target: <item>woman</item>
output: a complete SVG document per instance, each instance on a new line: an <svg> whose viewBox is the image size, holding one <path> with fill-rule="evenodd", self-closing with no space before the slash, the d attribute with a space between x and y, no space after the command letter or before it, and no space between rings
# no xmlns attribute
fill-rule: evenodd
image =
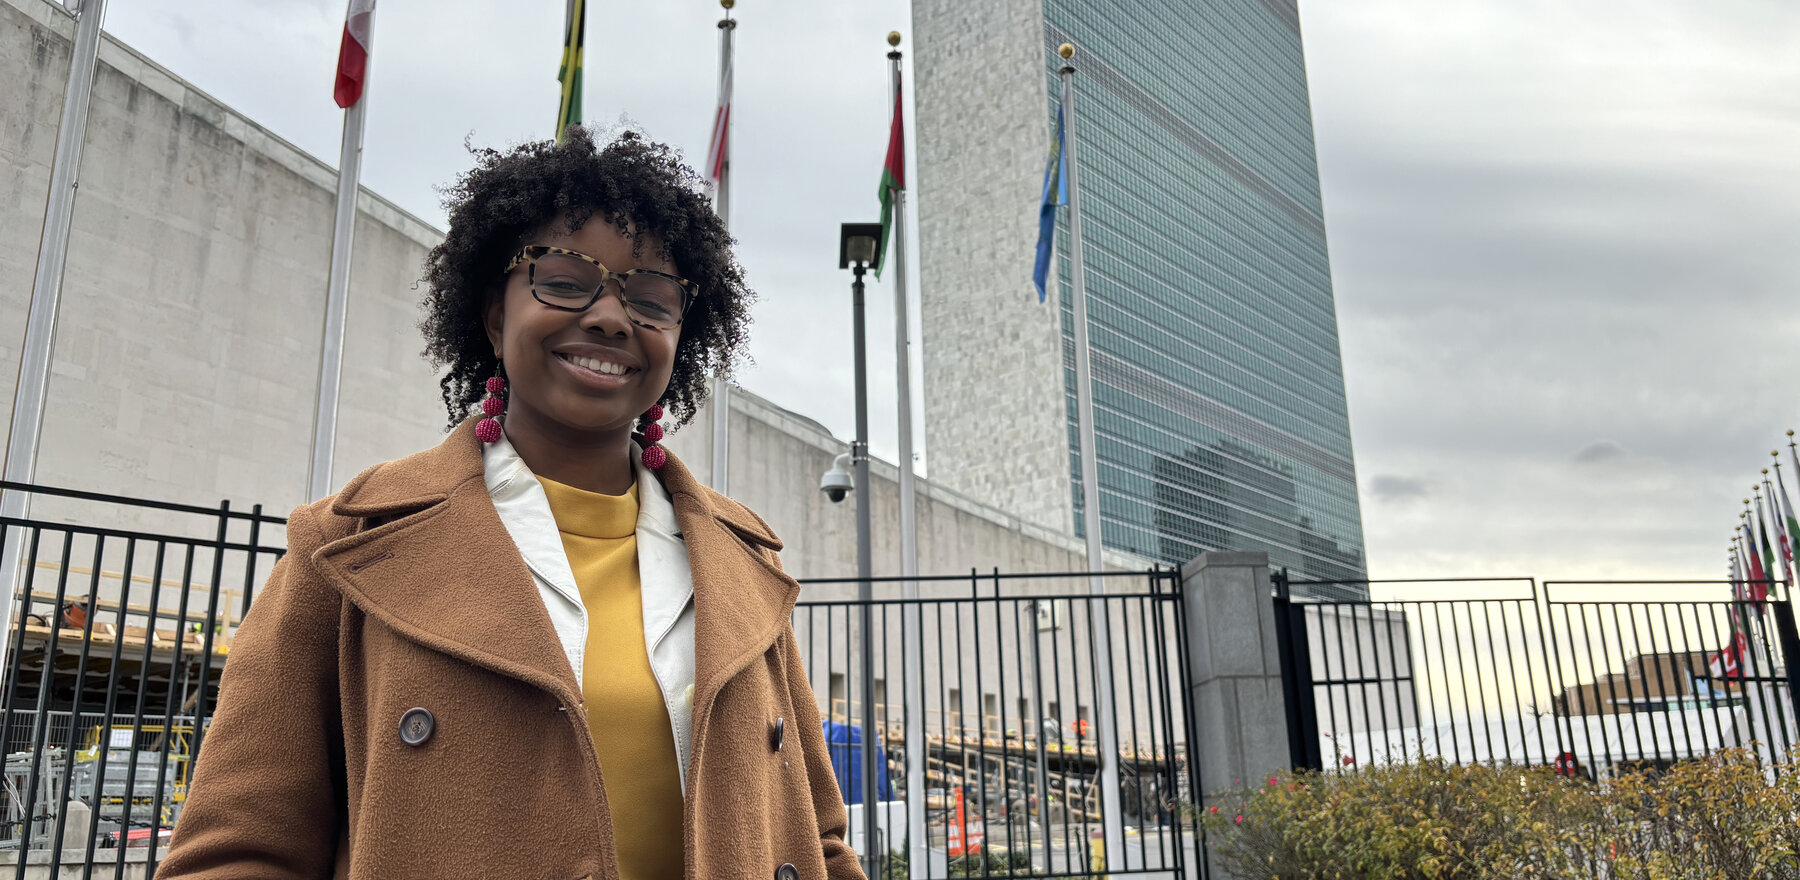
<svg viewBox="0 0 1800 880"><path fill-rule="evenodd" d="M682 424L745 345L749 298L724 228L670 149L627 133L599 149L586 131L571 127L564 142L479 152L477 166L449 190L450 233L428 258L425 334L454 430L439 447L366 470L335 496L296 510L288 523L289 549L237 634L212 722L161 878L757 878L862 878L855 856L844 843L845 813L789 618L799 587L779 569L779 541L756 514L704 487L660 447L662 415Z"/></svg>

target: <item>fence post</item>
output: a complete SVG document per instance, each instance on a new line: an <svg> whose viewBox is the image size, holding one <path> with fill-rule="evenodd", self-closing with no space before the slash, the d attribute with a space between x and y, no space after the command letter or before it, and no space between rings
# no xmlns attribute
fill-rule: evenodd
<svg viewBox="0 0 1800 880"><path fill-rule="evenodd" d="M1786 688L1796 719L1800 719L1800 692L1795 689L1800 686L1800 631L1797 631L1795 615L1791 601L1771 602L1785 668Z"/></svg>
<svg viewBox="0 0 1800 880"><path fill-rule="evenodd" d="M1289 751L1292 769L1323 769L1313 675L1312 652L1305 607L1292 604L1288 575L1286 569L1274 574L1274 620L1285 706L1288 720Z"/></svg>
<svg viewBox="0 0 1800 880"><path fill-rule="evenodd" d="M1185 622L1188 635L1189 702L1195 716L1192 751L1198 758L1201 780L1214 790L1249 785L1293 764L1289 751L1289 718L1285 698L1267 554L1259 552L1206 552L1182 568ZM1210 792L1201 791L1202 800L1211 801Z"/></svg>

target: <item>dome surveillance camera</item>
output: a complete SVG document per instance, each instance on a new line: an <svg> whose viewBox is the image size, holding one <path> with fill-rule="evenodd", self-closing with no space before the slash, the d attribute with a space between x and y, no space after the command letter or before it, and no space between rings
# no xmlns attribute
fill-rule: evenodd
<svg viewBox="0 0 1800 880"><path fill-rule="evenodd" d="M836 455L832 468L824 473L820 481L820 489L832 503L842 502L847 494L853 490L854 484L850 471L851 456L847 454Z"/></svg>

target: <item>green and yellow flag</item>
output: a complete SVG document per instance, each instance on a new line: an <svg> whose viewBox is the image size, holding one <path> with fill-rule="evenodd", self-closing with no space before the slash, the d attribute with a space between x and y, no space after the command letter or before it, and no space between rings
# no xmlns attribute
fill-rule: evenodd
<svg viewBox="0 0 1800 880"><path fill-rule="evenodd" d="M567 126L581 123L583 47L585 24L585 0L568 0L562 59L558 79L561 84L561 94L555 132L556 142L562 142Z"/></svg>

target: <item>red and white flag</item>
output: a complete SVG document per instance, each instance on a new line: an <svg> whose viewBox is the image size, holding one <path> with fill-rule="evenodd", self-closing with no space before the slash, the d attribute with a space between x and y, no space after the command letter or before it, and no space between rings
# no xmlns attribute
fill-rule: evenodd
<svg viewBox="0 0 1800 880"><path fill-rule="evenodd" d="M334 88L334 98L339 108L348 108L356 104L362 96L372 40L372 22L375 0L349 0L347 15L342 38Z"/></svg>
<svg viewBox="0 0 1800 880"><path fill-rule="evenodd" d="M1709 672L1714 683L1742 676L1744 656L1748 645L1748 641L1738 608L1735 604L1729 608L1730 642L1709 659ZM1741 603L1749 598L1747 586L1744 582L1745 572L1735 549L1732 555L1732 587L1734 600Z"/></svg>
<svg viewBox="0 0 1800 880"><path fill-rule="evenodd" d="M1743 677L1743 663L1748 645L1748 640L1738 625L1734 611L1733 618L1733 631L1730 643L1711 658L1709 664L1709 672L1714 683L1721 683L1727 680Z"/></svg>
<svg viewBox="0 0 1800 880"><path fill-rule="evenodd" d="M722 59L720 85L705 169L705 174L711 186L716 190L726 175L729 159L729 145L728 141L732 96L733 61L728 50Z"/></svg>

